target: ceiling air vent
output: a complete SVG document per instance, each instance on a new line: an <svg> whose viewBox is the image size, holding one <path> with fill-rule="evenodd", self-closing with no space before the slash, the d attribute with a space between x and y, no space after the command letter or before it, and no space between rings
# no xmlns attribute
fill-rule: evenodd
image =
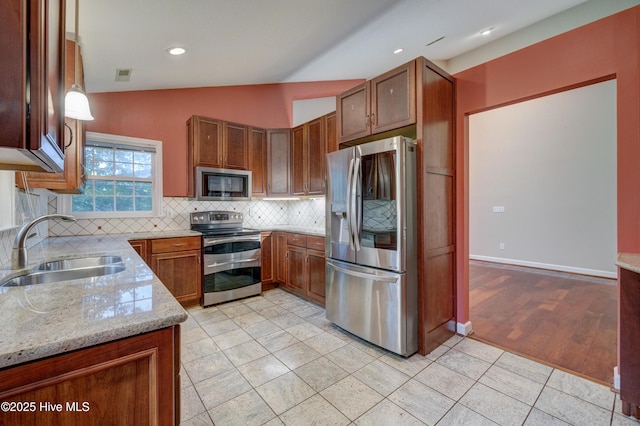
<svg viewBox="0 0 640 426"><path fill-rule="evenodd" d="M445 37L446 36L441 36L441 37L434 40L426 44L427 47L432 45L444 39Z"/></svg>
<svg viewBox="0 0 640 426"><path fill-rule="evenodd" d="M116 69L116 76L115 81L121 81L119 82L126 81L130 81L131 73L132 73L132 69Z"/></svg>

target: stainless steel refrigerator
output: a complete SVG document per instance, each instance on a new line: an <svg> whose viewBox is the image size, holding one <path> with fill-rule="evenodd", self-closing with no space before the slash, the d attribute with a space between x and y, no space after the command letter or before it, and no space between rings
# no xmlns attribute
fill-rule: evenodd
<svg viewBox="0 0 640 426"><path fill-rule="evenodd" d="M326 243L326 315L329 320L344 329L372 343L404 356L408 356L416 352L418 347L417 277L416 144L413 140L399 136L351 147L327 154Z"/></svg>

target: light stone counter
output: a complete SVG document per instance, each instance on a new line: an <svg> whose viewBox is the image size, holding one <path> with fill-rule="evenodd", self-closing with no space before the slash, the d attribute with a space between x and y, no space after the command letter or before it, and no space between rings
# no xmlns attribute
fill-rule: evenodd
<svg viewBox="0 0 640 426"><path fill-rule="evenodd" d="M619 253L616 261L616 265L620 267L631 271L640 274L640 254L623 253Z"/></svg>
<svg viewBox="0 0 640 426"><path fill-rule="evenodd" d="M199 236L203 235L199 232L190 230L172 230L168 231L148 232L125 234L125 235L128 240L138 240L153 239L170 238L174 238L195 236Z"/></svg>
<svg viewBox="0 0 640 426"><path fill-rule="evenodd" d="M324 237L326 231L324 227L304 227L289 225L269 225L267 226L254 228L263 231L282 231L296 233L301 233L311 235Z"/></svg>
<svg viewBox="0 0 640 426"><path fill-rule="evenodd" d="M114 274L91 278L21 287L0 286L0 368L18 364L175 325L187 319L187 313L129 244L130 235L82 236L49 238L29 249L29 267L32 268L44 260L99 255L120 255L126 267L124 271ZM0 271L0 280L13 275L6 264Z"/></svg>

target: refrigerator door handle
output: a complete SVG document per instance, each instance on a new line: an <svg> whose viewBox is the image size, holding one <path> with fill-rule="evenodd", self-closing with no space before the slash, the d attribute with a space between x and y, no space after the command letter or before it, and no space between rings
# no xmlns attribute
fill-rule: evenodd
<svg viewBox="0 0 640 426"><path fill-rule="evenodd" d="M331 263L332 268L338 271L348 275L359 277L367 279L375 279L375 281L379 281L391 283L394 283L398 281L397 277L382 276L375 274L370 274L359 272L352 270L342 268L338 266L334 263Z"/></svg>
<svg viewBox="0 0 640 426"><path fill-rule="evenodd" d="M347 222L349 241L349 246L351 250L354 250L354 242L352 224L352 219L351 202L352 196L351 192L352 184L351 186L353 167L354 169L354 159L352 158L349 163L347 174L347 203L346 208L347 212Z"/></svg>
<svg viewBox="0 0 640 426"><path fill-rule="evenodd" d="M358 227L359 219L359 212L357 196L357 188L359 184L359 170L361 161L359 156L356 156L351 181L350 216L351 232L355 248L356 251L360 251L360 232Z"/></svg>

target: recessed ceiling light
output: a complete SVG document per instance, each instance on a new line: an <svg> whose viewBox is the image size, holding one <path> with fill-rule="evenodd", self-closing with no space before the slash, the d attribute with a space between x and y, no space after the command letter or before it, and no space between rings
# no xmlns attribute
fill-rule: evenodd
<svg viewBox="0 0 640 426"><path fill-rule="evenodd" d="M486 36L490 34L491 34L494 29L495 28L491 27L481 31L479 35Z"/></svg>
<svg viewBox="0 0 640 426"><path fill-rule="evenodd" d="M403 48L398 48L393 51L394 54L398 54L402 52L403 52Z"/></svg>
<svg viewBox="0 0 640 426"><path fill-rule="evenodd" d="M181 55L187 52L187 49L182 47L171 47L166 50L166 52L172 55L176 56Z"/></svg>

